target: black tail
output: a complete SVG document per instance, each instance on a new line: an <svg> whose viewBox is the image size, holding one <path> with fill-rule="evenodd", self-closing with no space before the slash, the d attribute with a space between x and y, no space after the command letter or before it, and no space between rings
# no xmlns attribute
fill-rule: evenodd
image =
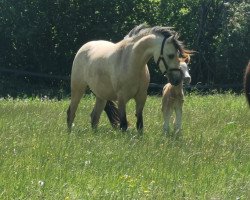
<svg viewBox="0 0 250 200"><path fill-rule="evenodd" d="M248 66L246 68L244 80L244 87L246 98L248 102L248 103L250 107L250 62L249 60Z"/></svg>
<svg viewBox="0 0 250 200"><path fill-rule="evenodd" d="M106 105L104 109L104 111L105 111L112 126L115 128L119 126L120 120L119 116L118 109L115 103L111 101L107 101Z"/></svg>

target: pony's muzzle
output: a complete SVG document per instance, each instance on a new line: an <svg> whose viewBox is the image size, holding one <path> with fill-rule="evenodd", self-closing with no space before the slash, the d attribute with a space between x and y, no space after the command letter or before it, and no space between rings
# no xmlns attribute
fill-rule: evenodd
<svg viewBox="0 0 250 200"><path fill-rule="evenodd" d="M183 77L183 74L181 70L174 70L176 71L171 71L167 74L169 75L167 76L170 83L175 86L179 85L182 81Z"/></svg>
<svg viewBox="0 0 250 200"><path fill-rule="evenodd" d="M177 80L170 81L171 84L175 86L178 86L181 82L181 78L179 81L179 79L175 79Z"/></svg>
<svg viewBox="0 0 250 200"><path fill-rule="evenodd" d="M191 77L190 76L188 77L184 77L183 80L184 84L190 84L191 82Z"/></svg>

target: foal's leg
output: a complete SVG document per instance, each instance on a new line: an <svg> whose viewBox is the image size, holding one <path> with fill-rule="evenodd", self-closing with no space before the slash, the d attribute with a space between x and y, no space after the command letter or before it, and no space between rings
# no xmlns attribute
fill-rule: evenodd
<svg viewBox="0 0 250 200"><path fill-rule="evenodd" d="M126 114L126 105L127 101L125 101L122 99L118 99L118 107L120 122L120 128L122 131L126 131L128 127L128 124Z"/></svg>
<svg viewBox="0 0 250 200"><path fill-rule="evenodd" d="M99 98L97 97L96 96L96 101L95 105L91 114L91 122L92 128L97 128L97 126L99 122L100 117L102 112L103 111L107 101Z"/></svg>
<svg viewBox="0 0 250 200"><path fill-rule="evenodd" d="M138 131L142 131L143 129L143 110L146 100L147 96L146 92L145 94L137 95L135 99L136 103L136 113L137 121L136 126Z"/></svg>
<svg viewBox="0 0 250 200"><path fill-rule="evenodd" d="M87 86L85 85L80 85L82 86L76 85L72 85L71 92L71 101L69 107L67 111L67 123L69 131L71 131L72 125L75 117L75 113L77 109L78 105L80 101L80 100L85 92Z"/></svg>
<svg viewBox="0 0 250 200"><path fill-rule="evenodd" d="M163 116L164 120L163 129L165 135L167 135L169 132L169 124L171 116L173 112L173 108L171 107L169 107L164 110L163 111Z"/></svg>
<svg viewBox="0 0 250 200"><path fill-rule="evenodd" d="M174 125L174 129L175 133L179 133L181 131L182 121L182 111L183 103L179 103L175 108L176 117L175 120Z"/></svg>

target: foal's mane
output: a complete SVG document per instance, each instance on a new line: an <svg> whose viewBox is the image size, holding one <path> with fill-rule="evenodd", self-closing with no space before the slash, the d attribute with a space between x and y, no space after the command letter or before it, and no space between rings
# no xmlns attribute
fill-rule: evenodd
<svg viewBox="0 0 250 200"><path fill-rule="evenodd" d="M179 36L178 33L173 30L172 31L172 27L165 27L159 26L151 27L145 23L143 23L133 28L124 38L125 39L130 38L133 40L131 41L136 41L142 37L143 37L150 34L159 34L167 38L174 36L173 39L173 43L176 48L177 49L179 50L181 55L184 57L185 57L192 54L194 52L184 48L183 42L178 40Z"/></svg>

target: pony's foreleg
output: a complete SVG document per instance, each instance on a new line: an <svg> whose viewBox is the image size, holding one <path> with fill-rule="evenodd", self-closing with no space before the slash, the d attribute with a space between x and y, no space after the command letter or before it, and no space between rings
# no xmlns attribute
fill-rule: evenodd
<svg viewBox="0 0 250 200"><path fill-rule="evenodd" d="M136 104L136 113L137 121L136 126L138 131L142 131L143 129L143 110L146 100L147 96L146 92L144 95L140 95L135 98Z"/></svg>
<svg viewBox="0 0 250 200"><path fill-rule="evenodd" d="M124 100L120 99L118 99L118 107L120 122L120 128L122 131L126 131L128 127L128 124L126 114L126 102Z"/></svg>
<svg viewBox="0 0 250 200"><path fill-rule="evenodd" d="M93 129L97 128L97 126L99 122L102 111L103 111L107 101L99 98L97 96L96 98L96 102L93 110L91 114L91 122L92 128L95 128Z"/></svg>
<svg viewBox="0 0 250 200"><path fill-rule="evenodd" d="M79 89L75 89L75 88L71 90L71 102L68 108L67 113L67 124L69 131L71 131L72 125L75 117L75 113L77 109L79 103L85 91L83 88Z"/></svg>

